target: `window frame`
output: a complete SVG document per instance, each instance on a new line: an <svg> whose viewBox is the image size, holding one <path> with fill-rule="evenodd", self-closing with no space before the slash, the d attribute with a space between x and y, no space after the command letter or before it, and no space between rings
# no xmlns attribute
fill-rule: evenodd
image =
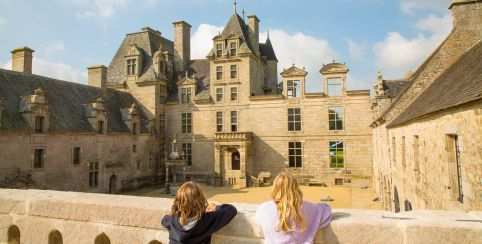
<svg viewBox="0 0 482 244"><path fill-rule="evenodd" d="M105 121L103 120L98 120L97 123L97 134L105 134Z"/></svg>
<svg viewBox="0 0 482 244"><path fill-rule="evenodd" d="M217 43L216 46L216 57L219 58L223 56L223 44L221 43Z"/></svg>
<svg viewBox="0 0 482 244"><path fill-rule="evenodd" d="M238 65L234 64L235 65L230 65L230 78L233 79L237 79L238 77ZM233 69L234 67L234 71Z"/></svg>
<svg viewBox="0 0 482 244"><path fill-rule="evenodd" d="M223 80L223 75L224 71L223 73L224 69L223 66L219 65L217 66L216 67L216 80L219 81Z"/></svg>
<svg viewBox="0 0 482 244"><path fill-rule="evenodd" d="M288 111L288 131L293 132L298 132L302 130L302 121L301 108L288 108L287 113Z"/></svg>
<svg viewBox="0 0 482 244"><path fill-rule="evenodd" d="M301 142L288 142L288 164L289 168L303 168L303 146Z"/></svg>
<svg viewBox="0 0 482 244"><path fill-rule="evenodd" d="M335 141L330 141L329 144L329 158L330 168L333 169L344 169L345 167L345 159L346 157L345 144L342 140L339 140ZM343 154L341 156L337 154L339 153L340 149ZM332 148L332 143L336 147ZM334 155L332 155L332 151L335 151ZM333 162L333 157L335 160L334 164ZM339 161L341 157L341 164ZM338 146L341 144L341 147Z"/></svg>
<svg viewBox="0 0 482 244"><path fill-rule="evenodd" d="M89 188L94 188L99 187L99 162L89 162L88 166L89 174L88 180L89 186Z"/></svg>
<svg viewBox="0 0 482 244"><path fill-rule="evenodd" d="M137 58L129 58L125 61L127 62L126 67L127 71L126 74L129 75L137 75L137 69L136 71L137 65Z"/></svg>
<svg viewBox="0 0 482 244"><path fill-rule="evenodd" d="M224 125L223 127L224 123L223 112L218 111L217 113L216 111L216 132L223 132L224 130Z"/></svg>
<svg viewBox="0 0 482 244"><path fill-rule="evenodd" d="M45 118L44 116L36 115L34 119L34 133L37 134L44 134L45 132Z"/></svg>
<svg viewBox="0 0 482 244"><path fill-rule="evenodd" d="M343 107L337 106L335 107L330 107L328 108L329 122L329 130L332 131L340 131L344 130L344 111ZM339 124L337 123L341 123L341 128L338 128ZM337 117L338 113L340 116L340 118ZM332 122L334 126L333 128L332 126ZM334 117L334 118L332 117L333 115Z"/></svg>
<svg viewBox="0 0 482 244"><path fill-rule="evenodd" d="M33 163L32 168L35 169L43 169L45 166L45 149L43 148L35 148L33 151Z"/></svg>
<svg viewBox="0 0 482 244"><path fill-rule="evenodd" d="M224 98L224 89L222 88L216 88L216 102L222 102Z"/></svg>
<svg viewBox="0 0 482 244"><path fill-rule="evenodd" d="M237 42L230 42L230 55L233 56L237 56ZM234 48L233 46L234 43ZM233 51L234 49L234 53Z"/></svg>
<svg viewBox="0 0 482 244"><path fill-rule="evenodd" d="M192 143L182 143L181 145L181 149L184 154L184 156L186 160L186 165L188 166L192 166Z"/></svg>
<svg viewBox="0 0 482 244"><path fill-rule="evenodd" d="M327 96L330 97L339 97L343 95L343 81L342 77L329 77L331 78L327 78ZM333 91L337 94L332 94L333 92ZM336 81L338 82L333 82ZM335 88L337 89L332 89ZM339 90L339 95L338 93Z"/></svg>
<svg viewBox="0 0 482 244"><path fill-rule="evenodd" d="M238 101L238 87L231 87L230 90L230 100L231 102L235 102Z"/></svg>
<svg viewBox="0 0 482 244"><path fill-rule="evenodd" d="M289 99L301 97L301 81L299 80L288 80L287 83L287 96Z"/></svg>
<svg viewBox="0 0 482 244"><path fill-rule="evenodd" d="M182 130L182 134L192 134L192 113L183 113L181 114L181 118L182 124L181 122Z"/></svg>
<svg viewBox="0 0 482 244"><path fill-rule="evenodd" d="M75 166L77 166L81 164L81 147L73 147L72 152L72 164Z"/></svg>
<svg viewBox="0 0 482 244"><path fill-rule="evenodd" d="M192 88L190 87L185 87L181 88L181 103L183 104L187 104L192 103Z"/></svg>
<svg viewBox="0 0 482 244"><path fill-rule="evenodd" d="M238 132L239 130L238 124L239 122L239 118L238 111L231 111L230 114L231 130L231 132Z"/></svg>

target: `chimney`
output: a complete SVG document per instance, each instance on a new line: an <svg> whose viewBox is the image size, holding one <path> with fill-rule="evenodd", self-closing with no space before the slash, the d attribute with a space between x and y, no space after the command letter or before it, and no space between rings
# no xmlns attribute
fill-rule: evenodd
<svg viewBox="0 0 482 244"><path fill-rule="evenodd" d="M475 31L479 35L479 39L482 38L482 0L453 0L449 8L452 12L453 20L453 27L455 31Z"/></svg>
<svg viewBox="0 0 482 244"><path fill-rule="evenodd" d="M250 41L255 52L259 57L259 24L260 20L258 19L256 15L252 15L248 16L248 21L249 29Z"/></svg>
<svg viewBox="0 0 482 244"><path fill-rule="evenodd" d="M177 21L173 23L174 29L174 60L175 70L178 72L185 71L190 60L190 37L191 25L184 21Z"/></svg>
<svg viewBox="0 0 482 244"><path fill-rule="evenodd" d="M98 66L94 66L88 67L88 85L96 87L103 89L107 88L107 68L103 65L96 65Z"/></svg>
<svg viewBox="0 0 482 244"><path fill-rule="evenodd" d="M12 54L12 70L15 71L27 73L31 74L32 72L32 59L34 50L31 49L27 47L23 47L15 49L11 52Z"/></svg>

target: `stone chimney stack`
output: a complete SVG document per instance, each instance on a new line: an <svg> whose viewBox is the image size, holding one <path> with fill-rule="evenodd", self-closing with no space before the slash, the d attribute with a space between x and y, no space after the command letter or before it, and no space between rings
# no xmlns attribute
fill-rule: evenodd
<svg viewBox="0 0 482 244"><path fill-rule="evenodd" d="M15 71L27 73L31 74L32 72L32 61L33 55L32 55L35 51L27 47L22 47L16 49L11 52L12 54L12 70Z"/></svg>
<svg viewBox="0 0 482 244"><path fill-rule="evenodd" d="M173 23L174 29L174 64L176 72L185 71L190 61L190 37L191 25L184 21L177 21Z"/></svg>
<svg viewBox="0 0 482 244"><path fill-rule="evenodd" d="M107 68L103 65L98 65L96 66L92 66L88 68L88 85L96 87L103 89L107 88Z"/></svg>
<svg viewBox="0 0 482 244"><path fill-rule="evenodd" d="M453 20L453 27L455 31L474 31L478 34L479 38L482 38L482 0L453 0L449 8L452 12Z"/></svg>
<svg viewBox="0 0 482 244"><path fill-rule="evenodd" d="M258 56L259 54L259 24L260 20L258 19L256 15L249 15L248 18L249 31L250 39L252 46L255 50L254 50Z"/></svg>

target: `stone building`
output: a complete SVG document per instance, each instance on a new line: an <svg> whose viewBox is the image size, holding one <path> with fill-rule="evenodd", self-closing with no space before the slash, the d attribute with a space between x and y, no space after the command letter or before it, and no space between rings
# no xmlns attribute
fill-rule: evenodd
<svg viewBox="0 0 482 244"><path fill-rule="evenodd" d="M13 71L0 69L0 185L5 186L93 192L108 192L112 193L152 181L157 174L159 159L159 148L155 146L156 138L151 135L143 105L130 94L105 87L100 88L63 81L31 74L33 49L21 48L12 51ZM101 67L89 68L89 79L100 81L105 74L105 68Z"/></svg>
<svg viewBox="0 0 482 244"><path fill-rule="evenodd" d="M374 153L373 163L374 179L374 187L380 196L385 209L394 211L420 209L463 210L482 210L482 149L481 144L482 126L482 61L482 0L455 0L450 7L453 17L453 31L416 71L399 80L384 80L380 73L375 88L376 94L372 104L374 119L372 124Z"/></svg>
<svg viewBox="0 0 482 244"><path fill-rule="evenodd" d="M256 15L247 16L247 22L235 12L221 33L213 38L213 47L205 59L190 59L190 25L184 21L173 22L174 41L164 38L159 31L146 27L139 32L127 34L108 67L100 65L89 68L89 87L29 74L31 70L31 49L14 50L14 71L0 70L0 92L3 105L0 145L0 161L5 168L19 168L30 175L34 181L51 189L90 191L89 180L92 162L99 175L99 186L95 190L106 192L111 184L130 186L162 174L164 161L171 139L175 134L188 163L188 175L195 180L238 187L246 187L261 174L269 178L283 171L290 171L307 183L333 185L372 183L372 151L370 121L370 90L351 91L346 89L348 66L334 62L321 67L319 81L323 86L323 92L305 93L305 82L308 70L294 66L283 69L279 83L278 61L269 37L263 44L259 39L259 20ZM101 122L104 127L101 134L98 128ZM42 130L36 131L41 123Z"/></svg>

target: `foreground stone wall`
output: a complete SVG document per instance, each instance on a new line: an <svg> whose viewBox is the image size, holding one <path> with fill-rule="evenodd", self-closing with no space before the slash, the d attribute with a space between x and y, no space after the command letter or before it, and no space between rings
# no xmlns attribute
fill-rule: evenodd
<svg viewBox="0 0 482 244"><path fill-rule="evenodd" d="M168 211L173 201L166 199L84 193L29 190L20 190L2 189L0 193L0 243L7 243L9 239L20 233L20 243L62 243L57 240L62 239L64 243L158 243L168 243L168 232L160 225L160 220ZM482 243L482 212L452 212L418 211L395 214L389 212L379 211L336 209L334 213L335 218L329 226L317 233L316 243L478 243ZM231 223L213 237L213 243L263 243L262 230L255 224L254 215L257 205L235 204L240 212Z"/></svg>

